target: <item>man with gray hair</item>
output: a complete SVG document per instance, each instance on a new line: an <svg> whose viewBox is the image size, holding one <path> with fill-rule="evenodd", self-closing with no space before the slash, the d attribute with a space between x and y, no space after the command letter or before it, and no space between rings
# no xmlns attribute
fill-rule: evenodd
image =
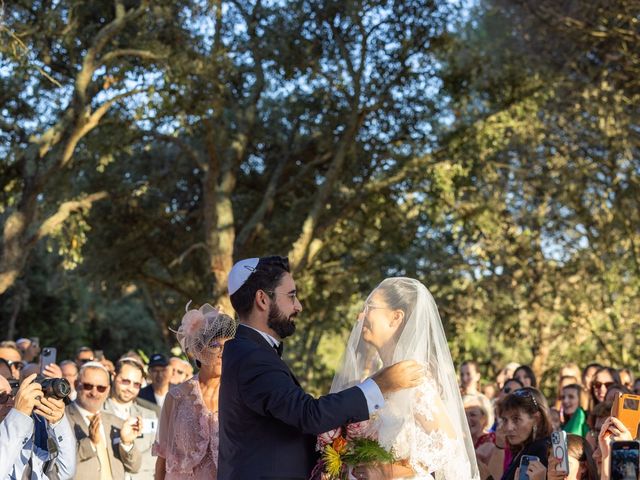
<svg viewBox="0 0 640 480"><path fill-rule="evenodd" d="M101 410L110 390L108 370L101 364L96 362L87 362L81 367L76 385L77 399L67 407L67 416L75 433L77 444L77 460L76 479L124 480L126 472L135 473L141 468L141 455L134 442L140 432L141 418L131 417L124 421L114 415Z"/></svg>

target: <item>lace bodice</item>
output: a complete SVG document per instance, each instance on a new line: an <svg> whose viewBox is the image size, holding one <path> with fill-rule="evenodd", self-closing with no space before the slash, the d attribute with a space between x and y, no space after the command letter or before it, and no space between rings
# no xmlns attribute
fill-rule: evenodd
<svg viewBox="0 0 640 480"><path fill-rule="evenodd" d="M373 421L381 445L388 449L392 449L398 459L407 460L416 474L415 479L442 480L472 480L461 432L456 432L449 421L433 381L427 380L419 388L390 395L383 409ZM406 416L407 408L412 408L413 416ZM408 417L414 420L407 421Z"/></svg>
<svg viewBox="0 0 640 480"><path fill-rule="evenodd" d="M166 466L167 478L210 479L216 479L219 438L219 428L217 412L209 412L203 401L197 375L191 379L171 389L166 399L163 407L157 439L153 447L153 454L166 459Z"/></svg>

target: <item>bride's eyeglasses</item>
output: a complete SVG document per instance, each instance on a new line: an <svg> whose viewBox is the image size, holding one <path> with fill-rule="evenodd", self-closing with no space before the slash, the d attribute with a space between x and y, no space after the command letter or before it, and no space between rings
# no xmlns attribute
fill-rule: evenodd
<svg viewBox="0 0 640 480"><path fill-rule="evenodd" d="M390 308L386 306L378 305L367 303L365 303L363 308L363 312L365 316L372 310L385 309L390 310Z"/></svg>

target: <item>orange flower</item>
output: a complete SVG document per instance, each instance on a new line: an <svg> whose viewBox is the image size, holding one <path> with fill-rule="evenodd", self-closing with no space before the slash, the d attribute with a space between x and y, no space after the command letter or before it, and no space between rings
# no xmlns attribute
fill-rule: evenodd
<svg viewBox="0 0 640 480"><path fill-rule="evenodd" d="M347 447L347 441L344 437L340 436L334 440L332 445L334 449L337 453L341 455L346 451Z"/></svg>

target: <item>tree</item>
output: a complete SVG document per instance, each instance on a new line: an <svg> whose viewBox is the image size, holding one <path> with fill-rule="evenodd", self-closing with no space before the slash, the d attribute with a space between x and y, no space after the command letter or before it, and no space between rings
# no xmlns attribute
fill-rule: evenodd
<svg viewBox="0 0 640 480"><path fill-rule="evenodd" d="M13 2L1 28L5 73L0 78L2 85L1 103L6 117L12 121L2 121L2 135L9 145L3 152L5 159L2 166L3 192L2 207L3 223L2 254L0 258L0 294L6 292L20 275L33 248L43 239L56 234L73 213L89 211L94 203L107 197L106 191L79 192L66 188L78 172L73 158L79 143L96 128L114 105L136 95L145 85L134 87L142 70L141 63L157 60L163 56L147 48L157 49L147 34L154 29L147 21L151 19L150 2L143 1L129 9L123 2L93 2L90 8L74 2L18 2Z"/></svg>

